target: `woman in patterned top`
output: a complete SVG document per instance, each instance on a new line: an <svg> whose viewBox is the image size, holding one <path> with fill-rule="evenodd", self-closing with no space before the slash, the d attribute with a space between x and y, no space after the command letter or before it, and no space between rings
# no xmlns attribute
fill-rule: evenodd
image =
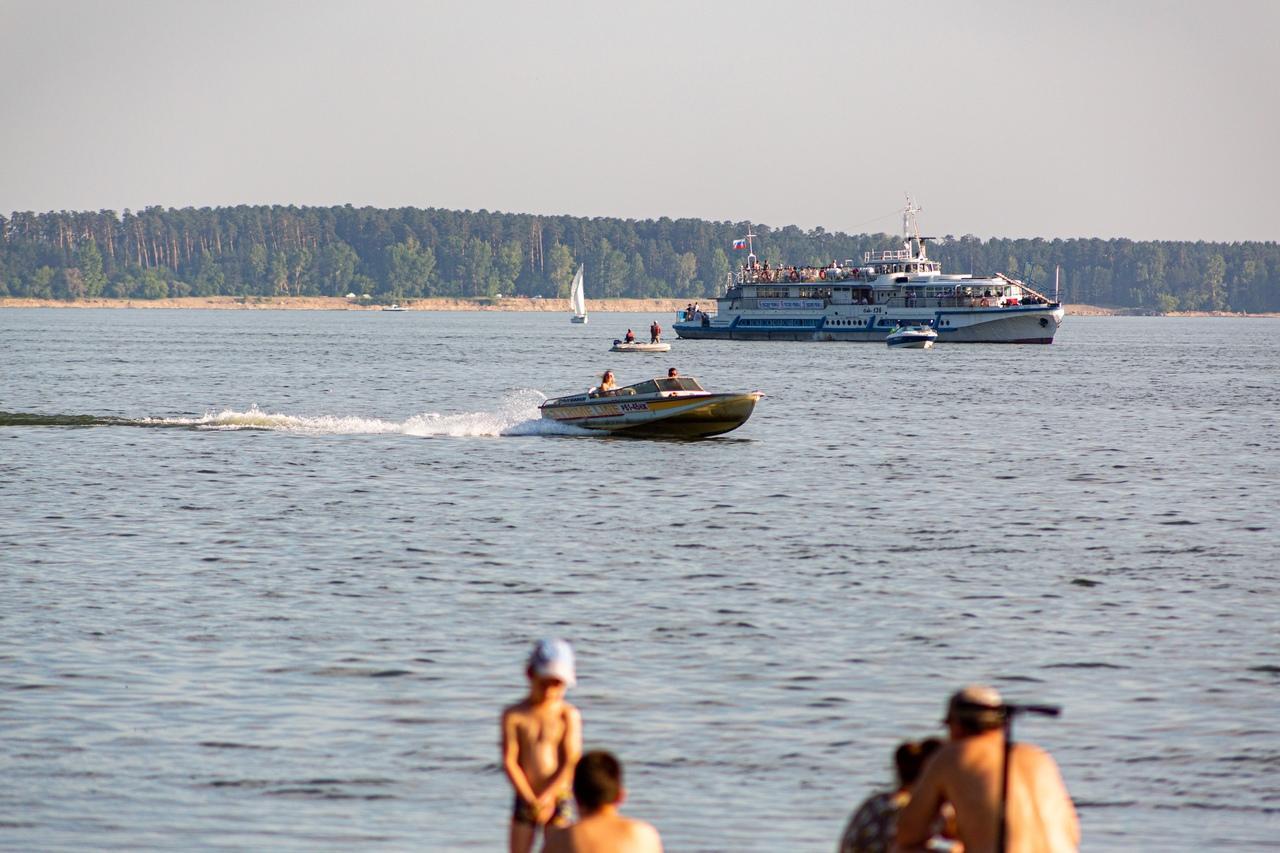
<svg viewBox="0 0 1280 853"><path fill-rule="evenodd" d="M896 790L877 793L866 799L855 812L841 838L838 853L889 853L894 850L898 815L910 798L911 787L920 774L927 760L941 745L941 740L932 738L919 742L905 741L896 749L894 757L899 783Z"/></svg>

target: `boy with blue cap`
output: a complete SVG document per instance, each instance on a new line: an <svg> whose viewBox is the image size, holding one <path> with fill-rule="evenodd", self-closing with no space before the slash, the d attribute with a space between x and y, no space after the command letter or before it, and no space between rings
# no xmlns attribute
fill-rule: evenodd
<svg viewBox="0 0 1280 853"><path fill-rule="evenodd" d="M516 793L509 836L511 853L530 853L539 829L565 827L572 821L570 788L576 764L581 753L581 718L577 709L564 700L565 691L576 683L574 652L569 644L561 639L543 639L536 643L529 657L526 672L530 684L529 693L522 701L505 709L501 719L503 768Z"/></svg>

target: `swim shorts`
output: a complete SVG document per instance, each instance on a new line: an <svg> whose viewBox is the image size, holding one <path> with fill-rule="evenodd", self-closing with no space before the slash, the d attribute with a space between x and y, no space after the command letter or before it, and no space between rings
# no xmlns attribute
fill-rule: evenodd
<svg viewBox="0 0 1280 853"><path fill-rule="evenodd" d="M573 822L574 814L571 800L566 796L557 800L553 813L547 825L557 827L567 826ZM536 815L533 806L517 795L514 799L512 818L513 822L537 826Z"/></svg>

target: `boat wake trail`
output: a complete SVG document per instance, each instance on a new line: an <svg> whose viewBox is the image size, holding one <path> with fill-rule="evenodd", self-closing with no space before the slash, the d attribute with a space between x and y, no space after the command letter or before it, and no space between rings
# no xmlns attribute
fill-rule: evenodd
<svg viewBox="0 0 1280 853"><path fill-rule="evenodd" d="M176 417L131 419L85 415L49 415L0 412L0 426L122 426L184 428L203 430L260 430L315 435L399 434L423 437L474 437L497 436L572 435L591 434L587 430L563 425L541 418L537 408L546 397L538 391L525 389L507 394L497 410L451 414L425 413L400 421L337 415L303 416L264 411L254 405L245 410L226 409L196 417Z"/></svg>

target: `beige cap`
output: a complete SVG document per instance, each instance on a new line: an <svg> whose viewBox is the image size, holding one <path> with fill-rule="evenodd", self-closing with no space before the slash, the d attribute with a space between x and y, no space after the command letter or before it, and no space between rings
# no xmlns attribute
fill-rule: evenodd
<svg viewBox="0 0 1280 853"><path fill-rule="evenodd" d="M982 728L989 728L997 726L1004 720L1004 702L998 691L989 686L976 684L967 686L953 694L949 699L946 716L943 722L964 721Z"/></svg>

